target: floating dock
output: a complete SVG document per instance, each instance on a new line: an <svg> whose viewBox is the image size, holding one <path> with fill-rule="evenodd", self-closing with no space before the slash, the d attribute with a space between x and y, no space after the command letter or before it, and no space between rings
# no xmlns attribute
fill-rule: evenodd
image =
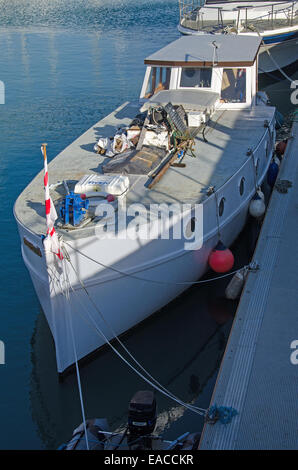
<svg viewBox="0 0 298 470"><path fill-rule="evenodd" d="M272 194L253 259L259 264L259 270L249 273L240 301L211 402L213 404L234 407L238 413L229 424L205 424L198 450L235 449L298 449L298 366L291 361L291 343L298 339L298 173L298 123L294 122L292 130L293 137L288 142L286 152L281 164L278 179L283 181L282 187L287 187L285 180L291 181L292 186L282 192L275 188Z"/></svg>

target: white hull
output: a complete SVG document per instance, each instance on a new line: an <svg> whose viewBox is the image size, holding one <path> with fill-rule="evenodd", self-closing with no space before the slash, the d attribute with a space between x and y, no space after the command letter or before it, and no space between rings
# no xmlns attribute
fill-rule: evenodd
<svg viewBox="0 0 298 470"><path fill-rule="evenodd" d="M74 265L90 296L114 331L118 335L128 330L168 303L190 286L171 284L188 281L193 282L201 278L208 268L207 260L210 252L216 244L218 239L216 223L215 198L213 194L204 203L204 245L199 251L184 250L184 240L154 240L141 247L138 241L124 240L101 240L95 236L72 241L69 245L108 266L112 266L123 272L133 273L137 276L156 281L153 283L127 276L123 276L102 267L68 247L68 252ZM70 292L69 302L63 294L50 292L47 269L44 257L39 257L23 243L24 237L43 252L42 240L17 221L22 244L22 253L24 261L30 273L35 289L50 327L55 341L58 372L61 373L74 363L74 355L69 324L69 314L71 316L78 358L82 358L104 345L106 341L95 331L94 322L110 341L114 337L110 329L94 309L71 267L68 268L70 281L76 293ZM219 199L224 196L230 203L225 210L226 215L220 226L221 239L228 247L234 241L244 226L246 220L249 202L255 191L252 167L252 160L248 159L245 164L218 192ZM271 159L262 155L264 145L260 145L259 184L264 178ZM247 189L242 197L239 193L239 181L244 175ZM159 280L170 284L157 284Z"/></svg>
<svg viewBox="0 0 298 470"><path fill-rule="evenodd" d="M89 302L83 289L76 285L76 295L71 292L69 306L65 297L60 294L58 299L55 299L55 311L53 311L53 301L50 300L48 283L45 270L43 276L31 266L22 249L23 258L26 265L29 270L32 281L55 340L58 370L59 374L74 363L72 344L70 336L68 318L68 307L70 308L77 348L78 357L82 358L104 345L106 341L98 335L88 323L88 317L83 305L87 307L99 330L103 331L109 341L113 338L111 332ZM167 304L185 290L187 286L167 285L141 281L128 277L115 277L102 283L99 276L95 275L84 282L89 294L114 330L118 335L130 329ZM217 233L205 243L199 255L192 251L186 251L183 255L161 264L154 268L138 271L137 276L174 282L180 282L199 279L207 270L207 261L209 253L217 242ZM245 223L247 212L247 205L225 228L222 232L222 237L228 245L232 243L242 229ZM89 271L94 270L94 263L80 256L77 260L78 271ZM76 256L72 256L74 262ZM76 276L72 276L74 282Z"/></svg>
<svg viewBox="0 0 298 470"><path fill-rule="evenodd" d="M264 180L274 148L275 138L275 108L266 106L256 95L256 57L261 43L260 38L221 36L221 59L214 65L214 49L208 35L203 38L181 38L144 60L147 66L139 102L125 103L92 127L56 157L49 165L53 204L62 209L61 217L56 224L56 232L62 237L61 248L65 258L61 261L59 254L59 240L46 237L44 246L40 234L45 232L43 180L41 172L19 196L14 209L22 245L22 254L55 341L58 372L62 373L78 359L84 358L117 336L130 329L164 306L202 277L208 268L208 258L219 239L229 247L244 227L250 202L258 187ZM165 139L173 140L173 154L165 149L159 149L159 157L154 142L146 145L145 137L150 137L148 125L151 112L147 113L136 150L112 159L112 168L106 155L99 155L92 150L99 136L108 138L120 128L130 126L136 116L160 100L169 116L167 126L174 126ZM81 212L82 224L77 224L75 219L68 225L66 201L73 198L71 209L74 219L83 203L88 210L89 198L66 196L64 182L85 181L86 174L112 174L116 164L116 174L129 174L129 189L125 192L116 192L118 211L111 215L105 201L97 202L95 211ZM200 88L183 76L183 65L195 64L199 71L209 63L213 64L210 78ZM184 148L184 164L171 167L171 163L177 159L179 146L184 146L183 137L188 145L192 145L196 159ZM180 115L171 107L181 103L191 120L188 133ZM231 61L239 66L230 75L224 72L225 66L230 67ZM156 63L160 66L159 81L164 90L157 91ZM230 52L242 43L243 54L237 51L233 59ZM102 227L116 228L106 236ZM102 218L101 209L110 214ZM176 148L175 139L182 139ZM202 58L198 63L195 54ZM51 200L47 197L47 208Z"/></svg>

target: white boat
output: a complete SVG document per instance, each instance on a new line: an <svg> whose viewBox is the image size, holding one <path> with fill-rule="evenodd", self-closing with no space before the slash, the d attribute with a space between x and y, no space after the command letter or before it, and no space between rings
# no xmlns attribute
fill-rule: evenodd
<svg viewBox="0 0 298 470"><path fill-rule="evenodd" d="M270 72L289 66L298 60L298 1L263 1L252 1L208 0L204 3L200 0L179 0L180 10L180 22L178 28L182 34L223 34L256 35L262 37L262 43L259 56L259 73Z"/></svg>
<svg viewBox="0 0 298 470"><path fill-rule="evenodd" d="M14 211L21 240L22 254L55 341L58 373L62 373L78 359L84 358L114 338L131 328L168 303L203 275L208 270L208 256L220 240L229 247L245 225L250 202L267 173L275 143L275 108L264 104L264 97L257 92L257 56L261 42L258 37L224 35L214 38L207 35L202 37L184 36L145 59L146 71L139 101L124 104L91 128L49 163L50 190L53 203L62 213L55 226L64 256L63 260L45 246L44 236L46 232L43 171L39 173L16 200ZM116 133L114 144L120 149L130 136L136 146L111 158L107 157L110 140ZM77 188L79 193L85 188L87 200L72 192ZM138 142L134 141L137 122L141 129ZM106 189L115 195L106 199ZM98 140L98 154L92 148ZM173 210L175 215L167 217L169 210Z"/></svg>

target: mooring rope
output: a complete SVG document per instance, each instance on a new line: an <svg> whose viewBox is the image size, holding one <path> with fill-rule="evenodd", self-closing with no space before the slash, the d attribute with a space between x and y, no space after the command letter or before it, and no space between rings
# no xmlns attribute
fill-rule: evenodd
<svg viewBox="0 0 298 470"><path fill-rule="evenodd" d="M256 26L254 25L249 25L249 29L253 30L251 31L256 31L258 35L261 39L262 40L262 44L264 47L266 52L273 63L279 71L284 77L286 79L292 83L292 79L286 74L275 60L271 54L260 32ZM268 72L262 71L263 73L267 73Z"/></svg>
<svg viewBox="0 0 298 470"><path fill-rule="evenodd" d="M80 375L76 348L72 322L70 311L68 311L68 316L69 322L72 341L72 344L74 355L76 371L77 380L79 395L83 424L85 436L86 446L87 450L89 450L89 445L87 431L86 418L84 404ZM61 279L61 275L59 278L55 273L56 281L59 284L62 294L64 294L67 301L70 302L69 289L69 282L66 286L62 286ZM64 260L61 260L64 282L68 280L67 268ZM48 268L48 274L50 279L52 279ZM50 270L53 271L53 269Z"/></svg>
<svg viewBox="0 0 298 470"><path fill-rule="evenodd" d="M211 420L209 414L214 408L218 409L217 405L206 409L194 406L184 402L177 397L165 387L161 384L141 365L125 346L115 333L112 327L106 320L91 297L84 284L80 278L70 259L69 254L64 246L63 249L65 256L63 260L61 260L65 285L62 289L61 281L61 277L54 276L60 285L62 296L63 294L69 303L70 299L69 293L70 289L77 298L79 303L86 311L89 318L89 321L79 312L84 320L94 329L99 336L101 336L119 358L142 379L156 390L168 398L179 404L181 406L205 418L205 422L209 423L219 421L224 422L222 419L220 414ZM90 314L85 304L82 303L80 298L71 283L67 272L66 261L69 262L77 277L82 287L88 298L94 307L106 324L111 330L114 337L134 361L152 380L150 380L132 365L111 343L98 326ZM73 344L77 377L84 428L87 449L89 450L89 445L87 433L87 429L81 384L77 354L75 346L74 334L71 319L70 319L71 335ZM49 270L48 271L49 277L51 277ZM226 409L226 407L221 407L222 409Z"/></svg>
<svg viewBox="0 0 298 470"><path fill-rule="evenodd" d="M144 281L156 284L165 285L189 285L189 286L193 285L206 283L222 279L231 276L245 268L254 270L255 269L252 263L243 266L235 270L213 278L196 281L187 281L175 282L150 279L135 275L136 271L132 273L124 272L114 267L106 265L99 261L92 258L78 249L72 246L64 240L63 243L68 246L74 251L80 254L91 261L97 264L106 269L109 269L113 271L122 276L129 277L137 280Z"/></svg>
<svg viewBox="0 0 298 470"><path fill-rule="evenodd" d="M87 290L70 260L68 260L78 279L85 293L95 309L100 316L110 328L113 336L124 349L127 353L134 361L152 380L150 380L141 373L115 348L90 315L86 305L82 303L80 298L70 282L68 275L67 276L67 280L72 291L76 296L80 304L86 311L90 321L93 325L93 328L105 341L117 355L120 359L140 377L150 385L168 398L201 416L205 416L208 410L191 405L184 402L177 397L165 387L156 380L136 359L125 346L114 332L110 324L105 319ZM86 320L85 316L82 316L84 320Z"/></svg>

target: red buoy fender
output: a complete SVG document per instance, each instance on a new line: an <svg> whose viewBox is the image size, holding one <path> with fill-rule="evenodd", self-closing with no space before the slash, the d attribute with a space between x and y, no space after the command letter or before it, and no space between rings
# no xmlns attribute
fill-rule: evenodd
<svg viewBox="0 0 298 470"><path fill-rule="evenodd" d="M234 257L232 252L220 241L219 241L216 246L211 252L208 259L209 265L214 272L221 273L225 273L232 269L234 262Z"/></svg>

